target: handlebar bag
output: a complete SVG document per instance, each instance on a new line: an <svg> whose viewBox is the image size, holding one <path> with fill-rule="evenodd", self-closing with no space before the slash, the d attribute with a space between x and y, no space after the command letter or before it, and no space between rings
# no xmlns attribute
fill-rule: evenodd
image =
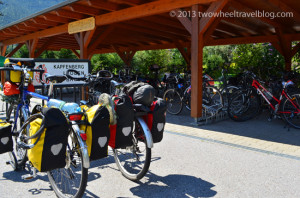
<svg viewBox="0 0 300 198"><path fill-rule="evenodd" d="M121 95L123 96L116 97L114 100L115 106L115 111L117 115L117 124L113 125L110 125L110 133L109 146L113 148L120 148L128 146L130 146L133 144L132 137L133 126L134 116L134 112L132 102L129 96L125 95Z"/></svg>
<svg viewBox="0 0 300 198"><path fill-rule="evenodd" d="M86 132L86 136L87 136L86 142L88 149L88 153L91 161L93 160L97 160L108 156L108 143L110 136L109 124L110 122L110 116L109 112L105 106L98 105L94 105L85 112L85 114L82 119L85 120L85 124L80 124L80 129Z"/></svg>
<svg viewBox="0 0 300 198"><path fill-rule="evenodd" d="M62 168L66 166L66 147L67 149L69 131L70 131L68 122L62 111L56 108L46 108L41 111L45 115L44 130L39 137L29 140L29 143L32 144L38 140L37 144L33 148L28 150L28 159L37 170L41 172L44 172L59 168ZM42 123L42 119L38 118L30 123L30 127L29 132L30 136L34 135L40 128Z"/></svg>
<svg viewBox="0 0 300 198"><path fill-rule="evenodd" d="M12 128L11 124L4 122L1 119L0 121L0 154L13 151L13 147L12 134L11 130Z"/></svg>
<svg viewBox="0 0 300 198"><path fill-rule="evenodd" d="M166 113L167 107L166 103L163 99L159 98L157 100L153 102L150 108L151 112L146 116L144 116L144 119L147 124L148 127L151 132L153 141L153 143L157 143L161 141L163 138L163 134L166 121Z"/></svg>

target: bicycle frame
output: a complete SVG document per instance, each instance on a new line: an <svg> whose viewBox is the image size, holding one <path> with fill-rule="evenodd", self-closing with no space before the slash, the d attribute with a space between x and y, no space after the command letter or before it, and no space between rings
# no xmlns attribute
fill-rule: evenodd
<svg viewBox="0 0 300 198"><path fill-rule="evenodd" d="M253 79L252 85L257 91L264 99L272 109L275 113L284 114L288 114L292 112L288 112L278 111L278 109L282 101L283 97L286 97L297 110L298 111L294 113L300 114L300 107L294 103L290 96L286 93L285 88L285 87L283 88L280 96L279 99L277 98L264 87L260 84L257 80ZM276 101L277 104L275 105L272 104L268 98L264 93L268 94L272 99Z"/></svg>

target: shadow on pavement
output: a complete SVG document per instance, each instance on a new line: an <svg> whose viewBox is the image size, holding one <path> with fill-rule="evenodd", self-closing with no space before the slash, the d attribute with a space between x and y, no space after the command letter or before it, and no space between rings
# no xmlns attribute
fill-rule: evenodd
<svg viewBox="0 0 300 198"><path fill-rule="evenodd" d="M148 173L146 176L147 182L145 183L140 183L140 185L136 187L131 188L130 190L135 196L142 197L181 197L179 198L186 197L212 197L218 193L210 188L216 186L211 183L196 177L187 175L179 175L175 174L164 176L166 177L161 177L152 173Z"/></svg>
<svg viewBox="0 0 300 198"><path fill-rule="evenodd" d="M194 119L190 117L190 111L184 109L179 115L175 115L167 114L167 123L173 124L207 130L248 137L263 140L291 145L300 146L300 129L296 129L287 127L284 121L280 119L274 119L268 122L269 112L265 110L257 117L251 120L243 122L235 122L228 118L224 120L212 123L206 125L196 126Z"/></svg>

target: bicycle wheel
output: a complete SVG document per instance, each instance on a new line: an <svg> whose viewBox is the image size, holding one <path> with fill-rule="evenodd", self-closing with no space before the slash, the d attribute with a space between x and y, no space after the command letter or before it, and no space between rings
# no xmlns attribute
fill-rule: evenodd
<svg viewBox="0 0 300 198"><path fill-rule="evenodd" d="M260 110L260 99L257 94L253 91L249 91L239 91L235 94L238 94L232 98L229 102L228 109L228 115L232 120L237 121L244 121L249 120L255 117L259 114Z"/></svg>
<svg viewBox="0 0 300 198"><path fill-rule="evenodd" d="M234 86L229 86L225 87L222 91L222 95L223 99L224 107L228 108L229 100L230 102L231 98L233 98L235 94L239 89L238 87Z"/></svg>
<svg viewBox="0 0 300 198"><path fill-rule="evenodd" d="M68 198L66 197L78 198L82 197L87 185L88 175L88 169L83 167L83 158L79 142L79 140L73 129L69 136L68 141L67 154L66 161L66 165L64 168L56 169L47 172L48 177L51 185L57 196L61 198Z"/></svg>
<svg viewBox="0 0 300 198"><path fill-rule="evenodd" d="M283 118L287 123L295 128L300 129L300 116L298 111L300 108L300 94L295 94L291 95L291 100L285 98L282 104L284 104L281 106L282 112L282 114L281 112Z"/></svg>
<svg viewBox="0 0 300 198"><path fill-rule="evenodd" d="M12 167L14 170L23 169L24 169L26 161L28 160L27 155L27 150L23 148L21 148L16 144L18 135L16 132L20 129L24 122L24 118L20 109L19 111L17 120L16 124L18 125L15 127L13 125L14 130L13 132L13 136L14 144L13 151L9 153L9 157L10 159L9 163ZM16 106L12 104L10 104L9 107L6 112L6 119L9 120L10 120L13 111L14 113L14 118L16 115Z"/></svg>
<svg viewBox="0 0 300 198"><path fill-rule="evenodd" d="M167 105L167 112L174 115L178 115L182 110L183 106L182 100L180 94L174 89L168 89L164 94L163 99L166 101Z"/></svg>
<svg viewBox="0 0 300 198"><path fill-rule="evenodd" d="M190 87L189 87L185 89L184 93L183 102L186 108L190 111L191 109L191 92Z"/></svg>
<svg viewBox="0 0 300 198"><path fill-rule="evenodd" d="M151 160L151 148L147 148L146 137L144 131L137 119L134 123L133 140L133 145L125 148L115 149L113 149L113 154L117 165L123 176L130 180L135 181L139 181L147 172L149 168Z"/></svg>
<svg viewBox="0 0 300 198"><path fill-rule="evenodd" d="M218 89L216 87L212 86L207 86L207 85L203 87L203 96L202 94L203 105L212 109L216 111L220 110L223 106L223 100L222 95Z"/></svg>

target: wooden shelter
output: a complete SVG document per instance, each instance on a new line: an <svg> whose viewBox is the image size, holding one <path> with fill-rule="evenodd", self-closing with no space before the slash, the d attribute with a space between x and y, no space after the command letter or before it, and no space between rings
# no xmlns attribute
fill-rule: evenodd
<svg viewBox="0 0 300 198"><path fill-rule="evenodd" d="M203 46L238 44L269 42L285 57L286 69L291 69L291 59L300 48L300 43L292 48L292 41L300 41L300 2L293 0L161 0L70 0L8 25L0 29L0 45L1 55L5 55L7 46L17 43L16 48L6 56L12 56L22 45L27 45L31 58L38 57L44 50L59 50L63 48L70 49L80 58L84 59L91 58L93 54L117 52L125 63L129 64L136 51L143 50L178 48L187 63L191 66L192 80L192 109L191 116L195 118L202 117L202 74ZM245 13L238 17L230 17L224 13L241 13ZM261 13L272 13L282 17L272 17L262 16ZM210 13L219 13L220 11L224 14L218 16ZM206 17L203 13L207 13Z"/></svg>

